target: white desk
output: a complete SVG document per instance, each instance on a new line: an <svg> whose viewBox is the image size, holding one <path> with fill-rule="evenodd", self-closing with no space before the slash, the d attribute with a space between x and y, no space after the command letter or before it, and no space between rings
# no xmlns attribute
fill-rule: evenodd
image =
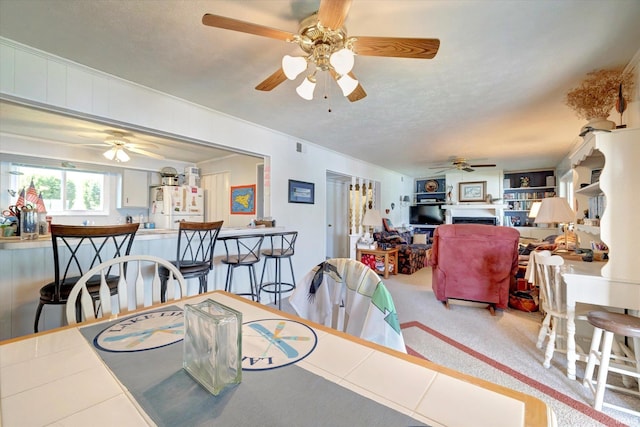
<svg viewBox="0 0 640 427"><path fill-rule="evenodd" d="M241 311L245 322L266 318L290 318L309 325L317 333L318 345L309 356L297 362L297 366L424 423L441 426L465 425L484 426L555 426L555 417L551 409L539 399L362 340L220 291L216 291L170 303L181 307L186 303L194 303L208 297ZM6 427L54 424L106 426L114 425L145 426L154 424L131 394L110 371L80 331L82 324L15 339L0 342L0 379L2 424Z"/></svg>
<svg viewBox="0 0 640 427"><path fill-rule="evenodd" d="M564 272L562 276L566 286L566 299L568 319L567 324L567 376L572 379L576 379L576 363L577 359L575 337L575 307L578 302L625 309L640 311L640 282L623 282L602 277L601 272L604 262L589 262L565 260Z"/></svg>

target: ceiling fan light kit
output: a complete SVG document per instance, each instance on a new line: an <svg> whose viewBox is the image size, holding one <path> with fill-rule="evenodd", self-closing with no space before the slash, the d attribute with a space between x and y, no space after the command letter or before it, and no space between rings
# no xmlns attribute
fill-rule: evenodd
<svg viewBox="0 0 640 427"><path fill-rule="evenodd" d="M438 51L440 43L439 39L395 37L374 37L366 36L348 37L344 24L350 8L351 0L321 0L318 11L302 20L297 34L235 19L206 13L202 19L202 23L208 26L271 38L296 44L305 52L305 56L297 57L285 55L281 62L281 68L256 86L257 90L270 91L286 80L294 80L312 64L314 69L295 90L303 99L312 100L317 71L329 72L340 87L344 96L353 102L363 99L367 95L352 71L355 61L355 55L421 59L432 59Z"/></svg>
<svg viewBox="0 0 640 427"><path fill-rule="evenodd" d="M356 89L358 85L358 81L352 78L347 74L345 74L337 80L337 82L343 93L345 97L352 93Z"/></svg>
<svg viewBox="0 0 640 427"><path fill-rule="evenodd" d="M296 89L296 91L301 98L308 100L313 100L313 93L315 89L316 83L315 77L313 76L307 76L303 81Z"/></svg>
<svg viewBox="0 0 640 427"><path fill-rule="evenodd" d="M109 160L114 160L118 162L126 162L130 160L130 158L126 152L121 148L117 146L115 146L103 153L103 156Z"/></svg>
<svg viewBox="0 0 640 427"><path fill-rule="evenodd" d="M282 67L284 72L286 76L289 80L294 80L298 75L306 70L308 65L306 59L302 57L294 57L289 55L285 55L282 60Z"/></svg>

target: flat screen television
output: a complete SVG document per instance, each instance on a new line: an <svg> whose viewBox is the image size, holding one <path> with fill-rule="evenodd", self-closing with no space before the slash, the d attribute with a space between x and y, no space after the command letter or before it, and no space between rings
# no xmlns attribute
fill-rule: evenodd
<svg viewBox="0 0 640 427"><path fill-rule="evenodd" d="M422 205L410 206L410 224L418 224L439 225L445 223L445 212L438 203L431 205Z"/></svg>

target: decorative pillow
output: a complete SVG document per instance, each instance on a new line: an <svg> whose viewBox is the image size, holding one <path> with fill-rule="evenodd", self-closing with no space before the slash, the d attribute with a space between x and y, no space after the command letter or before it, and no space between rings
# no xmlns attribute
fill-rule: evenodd
<svg viewBox="0 0 640 427"><path fill-rule="evenodd" d="M413 244L427 244L427 234L423 233L419 233L421 234L414 234L413 237Z"/></svg>
<svg viewBox="0 0 640 427"><path fill-rule="evenodd" d="M383 218L382 220L384 227L385 231L390 232L395 232L396 230L393 226L391 221L387 218Z"/></svg>
<svg viewBox="0 0 640 427"><path fill-rule="evenodd" d="M397 234L391 234L384 237L384 241L387 243L400 244L406 244L407 242L403 237Z"/></svg>

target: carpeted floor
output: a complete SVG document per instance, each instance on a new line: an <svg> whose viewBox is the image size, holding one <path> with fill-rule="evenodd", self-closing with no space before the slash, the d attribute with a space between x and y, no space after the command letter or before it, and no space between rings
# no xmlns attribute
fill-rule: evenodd
<svg viewBox="0 0 640 427"><path fill-rule="evenodd" d="M400 322L404 324L403 333L407 347L429 360L471 375L527 393L539 398L551 406L555 413L560 427L597 426L640 426L640 419L606 407L602 413L593 410L590 405L592 397L590 390L581 385L585 364L578 361L577 370L578 381L566 378L566 359L564 354L555 352L550 369L543 368L544 351L535 348L541 319L540 313L527 313L511 309L497 312L495 318L483 307L466 303L452 304L449 311L436 300L431 289L431 272L429 268L425 268L411 275L397 275L383 281L393 296ZM632 408L640 408L640 399L608 390L604 400ZM282 310L293 312L285 297Z"/></svg>

